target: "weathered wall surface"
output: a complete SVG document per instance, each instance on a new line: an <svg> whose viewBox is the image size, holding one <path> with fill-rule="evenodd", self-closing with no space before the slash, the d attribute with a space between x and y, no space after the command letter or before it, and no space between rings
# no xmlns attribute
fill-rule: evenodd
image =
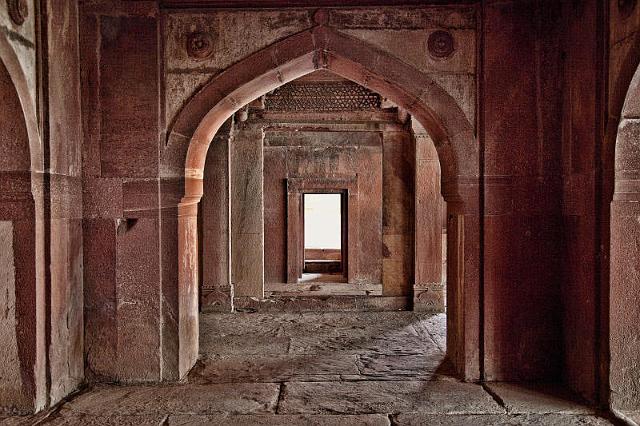
<svg viewBox="0 0 640 426"><path fill-rule="evenodd" d="M609 1L608 76L608 91L602 164L603 173L601 233L603 249L610 247L610 257L603 256L601 314L603 329L601 344L601 370L609 373L601 386L612 407L618 410L638 410L640 406L640 351L637 325L640 321L640 310L637 302L640 297L640 281L637 274L639 254L638 203L640 195L636 184L639 172L638 142L640 138L640 109L637 104L640 97L640 78L638 72L640 65L640 6L635 2ZM610 394L605 393L610 385ZM608 362L610 357L610 371Z"/></svg>
<svg viewBox="0 0 640 426"><path fill-rule="evenodd" d="M83 268L81 150L82 144L77 1L52 1L47 3L48 31L48 78L47 82L48 100L48 118L51 212L51 333L49 355L51 381L50 404L55 404L79 386L84 381L84 355Z"/></svg>
<svg viewBox="0 0 640 426"><path fill-rule="evenodd" d="M437 152L431 138L419 124L412 120L415 149L415 204L414 208L416 216L414 233L415 255L414 273L415 281L413 292L414 304L414 310L435 311L445 311L445 295L446 276L443 271L446 260L443 248L443 227L446 233L446 210L441 191L441 171Z"/></svg>
<svg viewBox="0 0 640 426"><path fill-rule="evenodd" d="M599 18L592 2L577 2L563 6L555 2L486 2L482 36L477 39L474 7L332 10L327 25L378 47L432 76L454 97L475 127L476 123L476 46L482 42L479 145L484 149L484 228L485 374L491 380L558 379L563 369L566 382L590 399L594 395L598 324L595 246L596 163L593 86L596 38L581 37L581 28L595 26ZM166 148L163 135L179 111L201 85L233 63L274 42L311 26L311 11L299 9L280 11L157 11L152 2L118 3L100 6L86 1L82 6L83 103L86 110L84 164L85 301L87 305L87 355L89 367L98 377L148 381L170 376L177 363L177 221L175 207L183 194L182 181L188 138ZM633 45L636 17L618 18L615 1L610 16L621 25L612 25L610 78L613 82ZM449 60L434 59L427 54L427 36L440 27L453 32L457 48ZM198 59L187 55L187 36L194 32L211 32L212 55ZM134 336L127 327L133 322L140 328ZM563 61L561 53L575 46ZM467 216L467 224L480 218Z"/></svg>
<svg viewBox="0 0 640 426"><path fill-rule="evenodd" d="M269 253L269 258L265 258L265 281L272 283L287 283L287 202L286 179L290 177L309 178L330 178L336 176L357 176L358 188L358 223L349 226L357 226L359 233L357 246L359 251L347 255L357 257L358 268L352 282L380 284L382 280L382 142L380 132L328 131L267 131L264 145L265 161L265 253Z"/></svg>
<svg viewBox="0 0 640 426"><path fill-rule="evenodd" d="M458 7L392 8L337 9L329 11L328 25L353 37L361 39L419 69L426 72L447 90L461 106L471 123L475 123L475 59L476 55L475 34L476 22L475 7ZM261 10L229 10L198 13L183 11L166 11L163 15L163 23L165 44L164 53L164 120L166 125L170 125L180 109L205 82L239 60L283 38L311 27L313 10L303 9L287 9L283 11ZM427 52L427 39L437 29L447 29L454 35L456 51L446 60L432 58ZM211 34L210 43L212 54L206 58L190 57L186 50L189 34L206 33ZM178 162L167 164L165 171L178 174L183 173Z"/></svg>
<svg viewBox="0 0 640 426"><path fill-rule="evenodd" d="M601 65L598 48L600 34L598 4L594 1L586 1L572 7L568 3L562 10L562 25L564 29L562 47L565 57L561 78L565 87L562 102L562 155L561 165L563 178L562 203L564 245L561 259L563 266L562 283L564 356L562 368L564 381L575 391L590 400L596 400L598 396L597 381L600 373L598 363L598 335L603 329L598 326L599 271L600 265L597 228L600 217L597 201L599 182L602 178L598 163L602 137L600 111L598 106L600 85L597 80ZM594 28L585 35L584 27Z"/></svg>
<svg viewBox="0 0 640 426"><path fill-rule="evenodd" d="M264 295L264 265L265 261L264 230L264 203L263 190L264 170L263 146L264 132L262 126L258 126L248 123L238 123L234 130L234 137L229 147L231 232L231 280L234 290L234 294L239 297L255 297L261 299Z"/></svg>
<svg viewBox="0 0 640 426"><path fill-rule="evenodd" d="M563 350L561 305L562 199L560 121L561 103L559 31L559 7L557 2L510 1L487 3L484 9L482 80L483 85L481 142L484 147L485 194L484 199L484 297L485 375L488 380L554 380L559 377Z"/></svg>
<svg viewBox="0 0 640 426"><path fill-rule="evenodd" d="M3 367L0 376L0 399L3 407L8 408L28 407L31 402L28 393L23 391L23 383L18 345L16 307L16 282L13 243L13 226L11 221L3 220L0 224L0 242L4 248L0 255L0 310L5 313L0 319L0 339L3 343L0 347L0 363Z"/></svg>
<svg viewBox="0 0 640 426"><path fill-rule="evenodd" d="M200 207L201 247L201 266L202 276L200 300L202 308L230 312L232 304L230 247L230 207L229 180L230 176L229 163L229 145L232 141L233 124L231 120L218 133L213 141L207 154L204 178L203 196Z"/></svg>
<svg viewBox="0 0 640 426"><path fill-rule="evenodd" d="M4 104L0 111L0 186L0 236L2 240L0 260L0 301L2 316L0 323L0 366L0 411L29 412L44 404L44 370L40 370L35 366L43 354L37 345L38 323L36 319L36 289L35 214L31 183L29 141L19 98L10 76L4 64L0 60L0 96Z"/></svg>
<svg viewBox="0 0 640 426"><path fill-rule="evenodd" d="M13 114L2 118L2 134L7 140L0 140L2 154L2 184L0 190L2 217L11 221L13 232L12 254L13 260L5 266L14 268L14 292L6 307L16 318L17 354L20 388L10 387L11 395L3 394L0 405L26 411L37 410L56 403L79 386L84 379L83 320L81 149L82 140L79 84L77 3L72 1L27 3L26 16L17 9L8 10L13 2L8 2L0 8L0 30L8 43L0 49L2 60L8 60L2 67L2 90L9 84L18 92L12 96L3 90L4 114ZM5 64L9 68L10 80L6 79ZM8 351L15 346L8 340ZM7 402L12 397L20 403ZM41 65L36 69L36 57Z"/></svg>
<svg viewBox="0 0 640 426"><path fill-rule="evenodd" d="M383 296L407 296L411 294L411 288L414 283L414 236L415 216L423 213L415 210L414 193L416 154L414 140L408 131L396 129L400 131L387 131L382 134L383 157L382 162L383 171L382 206L382 236L383 242L382 249L383 253L382 270Z"/></svg>
<svg viewBox="0 0 640 426"><path fill-rule="evenodd" d="M177 245L177 226L175 210L160 211L159 186L159 139L158 24L156 7L153 2L120 3L86 2L81 7L81 48L84 117L83 176L83 230L86 242L84 250L85 308L87 322L85 327L87 371L93 379L152 381L162 379L162 365L169 363L168 373L177 370L176 334L177 324L177 288L172 288L169 299L164 298L160 270L177 271L177 266L161 268L162 255L174 253ZM161 246L160 231L167 231L167 240ZM172 332L174 337L164 341Z"/></svg>

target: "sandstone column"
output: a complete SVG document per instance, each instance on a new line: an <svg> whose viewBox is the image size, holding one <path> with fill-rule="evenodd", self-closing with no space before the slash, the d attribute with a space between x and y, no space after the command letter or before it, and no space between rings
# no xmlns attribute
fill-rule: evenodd
<svg viewBox="0 0 640 426"><path fill-rule="evenodd" d="M202 246L202 284L201 303L203 310L229 311L231 307L230 254L230 231L229 223L230 219L229 188L229 147L231 136L232 125L231 120L218 131L209 148L204 173L203 190L204 194L201 202Z"/></svg>
<svg viewBox="0 0 640 426"><path fill-rule="evenodd" d="M415 203L415 273L414 296L414 310L444 312L444 299L445 293L442 278L442 198L440 188L440 169L438 157L433 143L427 132L416 132L415 136L416 146Z"/></svg>
<svg viewBox="0 0 640 426"><path fill-rule="evenodd" d="M262 298L264 294L264 213L263 190L263 144L264 134L262 128L244 123L239 123L235 136L229 147L230 159L231 232L232 283L235 297L257 297Z"/></svg>
<svg viewBox="0 0 640 426"><path fill-rule="evenodd" d="M403 130L383 132L383 279L383 296L406 296L410 294L413 277L413 231L414 227L412 221L414 206L413 200L414 156L413 144L409 134Z"/></svg>

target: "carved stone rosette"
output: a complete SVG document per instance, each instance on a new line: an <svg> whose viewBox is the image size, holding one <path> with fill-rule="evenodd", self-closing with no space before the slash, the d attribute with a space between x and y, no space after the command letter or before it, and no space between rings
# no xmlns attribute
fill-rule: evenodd
<svg viewBox="0 0 640 426"><path fill-rule="evenodd" d="M447 58L452 55L455 49L455 44L454 39L451 33L447 31L441 30L437 30L430 34L427 42L429 54L433 57L438 59L442 59Z"/></svg>
<svg viewBox="0 0 640 426"><path fill-rule="evenodd" d="M189 56L196 59L205 59L209 57L213 54L213 38L210 33L202 32L194 32L187 35L186 42L186 49Z"/></svg>

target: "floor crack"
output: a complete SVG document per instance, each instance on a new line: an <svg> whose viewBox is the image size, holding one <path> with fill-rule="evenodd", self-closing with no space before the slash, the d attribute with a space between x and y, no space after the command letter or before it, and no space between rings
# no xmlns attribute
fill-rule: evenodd
<svg viewBox="0 0 640 426"><path fill-rule="evenodd" d="M497 404L505 410L505 413L510 414L507 406L502 398L494 391L488 386L484 383L480 384L484 390L488 393Z"/></svg>
<svg viewBox="0 0 640 426"><path fill-rule="evenodd" d="M281 382L279 388L278 396L275 409L275 414L280 414L280 406L283 400L286 390L286 384L283 382Z"/></svg>

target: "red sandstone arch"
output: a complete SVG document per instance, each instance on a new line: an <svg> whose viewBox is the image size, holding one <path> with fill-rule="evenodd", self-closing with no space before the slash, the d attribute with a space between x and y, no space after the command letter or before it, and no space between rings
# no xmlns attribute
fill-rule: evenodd
<svg viewBox="0 0 640 426"><path fill-rule="evenodd" d="M39 237L42 232L43 207L40 180L43 162L34 105L24 73L16 55L5 34L0 32L0 94L3 104L0 114L0 211L3 244L0 248L0 260L3 271L3 305L12 315L4 317L0 324L2 347L1 354L4 371L0 395L0 407L31 413L43 407L45 395L44 374L44 340L43 313L44 307L42 273L42 241Z"/></svg>
<svg viewBox="0 0 640 426"><path fill-rule="evenodd" d="M627 93L622 111L615 148L615 162L614 193L611 205L610 284L610 402L613 410L634 411L640 409L640 305L638 301L640 297L640 66L638 66Z"/></svg>
<svg viewBox="0 0 640 426"><path fill-rule="evenodd" d="M27 80L17 56L10 44L5 33L0 32L0 59L6 68L13 83L22 108L22 113L28 134L30 153L31 171L42 171L43 167L43 162L41 142L39 134L35 105L28 86Z"/></svg>
<svg viewBox="0 0 640 426"><path fill-rule="evenodd" d="M319 69L326 69L384 95L411 113L430 134L435 143L441 165L443 194L451 217L449 235L450 245L458 255L451 258L449 272L449 354L460 374L468 380L479 380L480 361L479 340L480 331L479 264L480 257L479 168L478 148L471 125L455 100L426 74L363 42L322 26L289 37L266 48L237 63L214 78L188 102L173 124L167 140L171 148L189 140L184 169L185 191L178 209L179 242L178 249L179 336L180 342L179 372L182 377L196 361L198 345L198 306L197 235L197 205L203 193L203 174L207 150L216 132L231 115L244 105L277 87Z"/></svg>

